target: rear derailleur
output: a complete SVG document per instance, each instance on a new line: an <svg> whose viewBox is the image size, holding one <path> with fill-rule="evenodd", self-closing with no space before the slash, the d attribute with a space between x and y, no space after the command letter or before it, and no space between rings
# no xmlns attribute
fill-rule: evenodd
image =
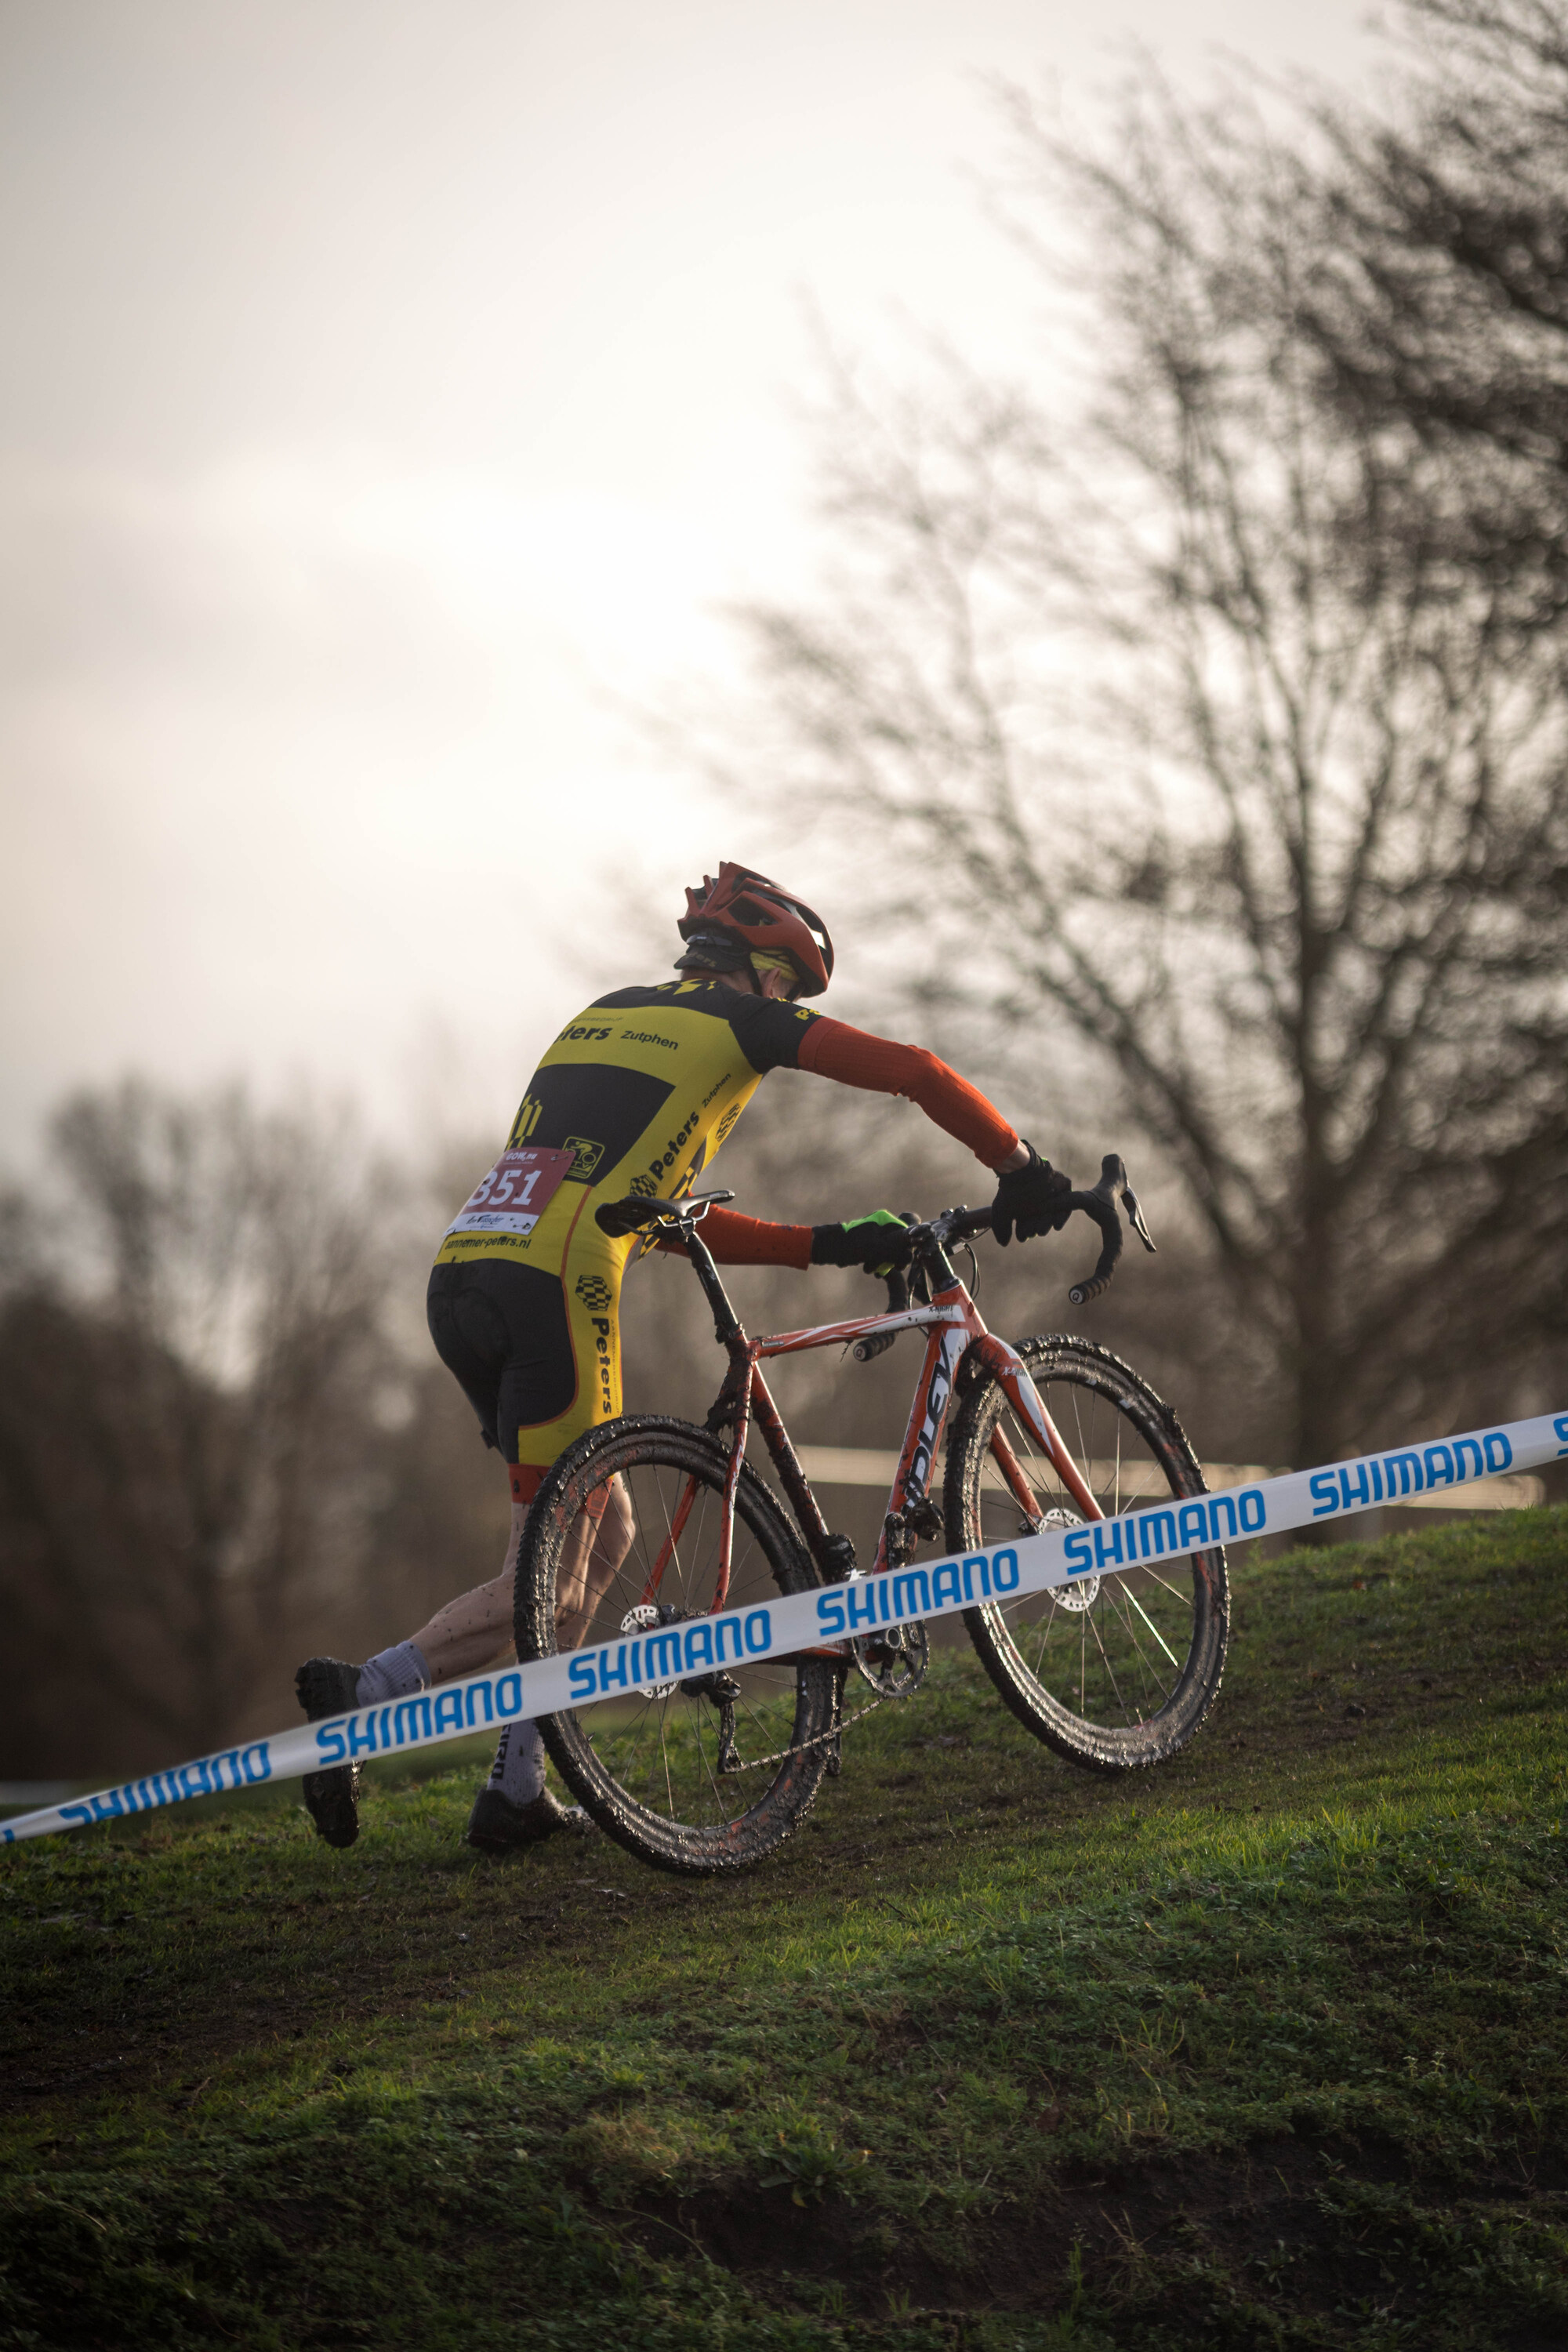
<svg viewBox="0 0 1568 2352"><path fill-rule="evenodd" d="M722 1775L743 1769L735 1739L735 1703L741 1695L741 1685L733 1675L720 1669L681 1681L679 1687L682 1695L692 1698L706 1697L719 1712L719 1739L715 1769Z"/></svg>

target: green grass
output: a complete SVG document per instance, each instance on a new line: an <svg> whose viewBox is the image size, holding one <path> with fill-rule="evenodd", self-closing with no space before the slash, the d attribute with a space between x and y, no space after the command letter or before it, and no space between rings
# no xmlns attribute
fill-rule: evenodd
<svg viewBox="0 0 1568 2352"><path fill-rule="evenodd" d="M731 1886L660 1879L597 1838L495 1866L460 1845L475 1759L378 1783L351 1854L317 1843L289 1789L0 1852L6 1977L0 2342L54 2347L295 2346L793 2347L1352 2347L1558 2348L1568 2339L1568 1848L1564 1843L1568 1512L1541 1512L1243 1567L1226 1696L1193 1749L1159 1775L1118 1783L1073 1772L1014 1727L967 1656L945 1653L920 1697L859 1725L812 1822L768 1866Z"/></svg>

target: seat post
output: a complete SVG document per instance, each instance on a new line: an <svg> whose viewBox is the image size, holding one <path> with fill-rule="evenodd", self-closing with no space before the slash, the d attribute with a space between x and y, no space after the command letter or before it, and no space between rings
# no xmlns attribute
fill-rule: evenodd
<svg viewBox="0 0 1568 2352"><path fill-rule="evenodd" d="M690 1260L713 1312L716 1339L726 1348L742 1333L742 1327L729 1300L711 1255L694 1223L682 1234Z"/></svg>

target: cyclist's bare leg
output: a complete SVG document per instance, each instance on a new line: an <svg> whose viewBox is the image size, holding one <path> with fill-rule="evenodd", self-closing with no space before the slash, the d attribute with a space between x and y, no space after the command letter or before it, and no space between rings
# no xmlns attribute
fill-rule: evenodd
<svg viewBox="0 0 1568 2352"><path fill-rule="evenodd" d="M500 1574L447 1603L410 1639L426 1660L433 1685L476 1673L512 1650L514 1579L518 1549L527 1517L527 1506L513 1503L511 1530ZM601 1518L581 1512L574 1528L563 1564L563 1595L571 1604L565 1612L557 1612L561 1647L575 1646L579 1627L588 1622L630 1548L634 1528L630 1505L616 1479Z"/></svg>
<svg viewBox="0 0 1568 2352"><path fill-rule="evenodd" d="M617 1475L610 1483L607 1501L597 1522L589 1511L580 1513L563 1552L556 1611L556 1644L561 1651L577 1647L592 1625L597 1609L630 1549L635 1532L635 1516L623 1480Z"/></svg>

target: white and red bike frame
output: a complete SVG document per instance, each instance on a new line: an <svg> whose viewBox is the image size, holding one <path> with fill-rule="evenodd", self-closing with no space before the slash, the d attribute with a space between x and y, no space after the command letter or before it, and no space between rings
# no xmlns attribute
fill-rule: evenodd
<svg viewBox="0 0 1568 2352"><path fill-rule="evenodd" d="M914 1528L916 1507L927 1501L962 1361L969 1355L1000 1381L1016 1414L1049 1461L1085 1521L1105 1517L1015 1350L987 1330L972 1297L947 1261L945 1245L989 1224L989 1211L953 1210L916 1233L931 1239L925 1262L941 1269L929 1301L837 1323L754 1339L748 1337L734 1314L698 1228L710 1200L731 1197L721 1194L672 1205L642 1220L679 1235L714 1309L716 1336L729 1354L730 1370L708 1418L709 1428L729 1435L731 1454L713 1613L728 1605L735 1493L752 1423L762 1435L823 1580L837 1581L846 1571L829 1530L760 1368L764 1360L833 1345L853 1347L861 1360L879 1352L902 1330L925 1332L925 1352L872 1569L873 1574L889 1567L889 1538L902 1529L935 1534L936 1527ZM993 1458L1024 1516L1037 1517L1038 1501L1002 1428L990 1440ZM646 1583L642 1600L654 1602L699 1488L694 1480L678 1506Z"/></svg>

